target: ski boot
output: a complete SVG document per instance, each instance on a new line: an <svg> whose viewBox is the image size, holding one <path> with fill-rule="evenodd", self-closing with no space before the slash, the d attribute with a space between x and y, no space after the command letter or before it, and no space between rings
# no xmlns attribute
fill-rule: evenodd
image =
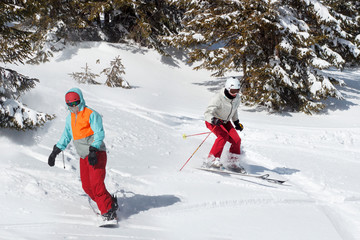
<svg viewBox="0 0 360 240"><path fill-rule="evenodd" d="M245 174L246 172L246 170L240 164L240 154L229 153L227 157L227 163L226 168L227 170L239 173Z"/></svg>
<svg viewBox="0 0 360 240"><path fill-rule="evenodd" d="M207 165L208 168L221 169L223 168L223 164L221 163L219 158L217 158L213 159L210 163L209 161Z"/></svg>

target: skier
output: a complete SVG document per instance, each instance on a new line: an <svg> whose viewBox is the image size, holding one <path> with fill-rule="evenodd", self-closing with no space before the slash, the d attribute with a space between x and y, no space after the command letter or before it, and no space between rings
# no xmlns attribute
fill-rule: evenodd
<svg viewBox="0 0 360 240"><path fill-rule="evenodd" d="M118 208L118 205L116 197L110 195L105 186L104 181L106 173L105 169L107 160L106 149L103 141L105 136L101 116L97 112L86 106L81 90L77 88L72 88L65 94L65 101L70 112L66 119L65 128L61 138L56 145L54 145L53 150L48 159L48 163L50 167L54 166L56 156L65 149L72 139L77 152L80 156L80 176L83 189L86 193L97 205L104 221L109 221L117 218L116 212Z"/></svg>
<svg viewBox="0 0 360 240"><path fill-rule="evenodd" d="M227 168L230 170L240 172L246 172L240 165L239 162L241 139L236 130L242 131L244 127L239 121L237 108L238 109L240 102L240 98L239 94L240 88L240 83L238 79L234 77L226 79L225 87L217 94L212 98L205 112L205 121L206 127L212 131L217 137L212 148L211 149L205 164L207 167L216 168L221 168L223 165L220 160L223 149L227 141L231 144L227 158ZM230 120L232 120L235 126L235 129L234 127Z"/></svg>

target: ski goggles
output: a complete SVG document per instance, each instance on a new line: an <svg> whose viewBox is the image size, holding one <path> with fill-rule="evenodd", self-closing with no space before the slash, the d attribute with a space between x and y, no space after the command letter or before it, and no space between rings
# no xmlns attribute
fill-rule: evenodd
<svg viewBox="0 0 360 240"><path fill-rule="evenodd" d="M240 89L230 89L229 91L231 94L235 94L239 93Z"/></svg>
<svg viewBox="0 0 360 240"><path fill-rule="evenodd" d="M65 103L70 107L74 107L80 104L80 100L72 102L69 103Z"/></svg>

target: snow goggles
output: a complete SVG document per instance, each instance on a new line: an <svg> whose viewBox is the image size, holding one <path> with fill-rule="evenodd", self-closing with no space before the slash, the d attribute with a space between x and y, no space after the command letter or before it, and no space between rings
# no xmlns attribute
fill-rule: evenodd
<svg viewBox="0 0 360 240"><path fill-rule="evenodd" d="M228 91L232 94L239 93L240 89L231 89Z"/></svg>
<svg viewBox="0 0 360 240"><path fill-rule="evenodd" d="M69 103L65 103L70 107L74 107L80 104L80 100L72 102Z"/></svg>

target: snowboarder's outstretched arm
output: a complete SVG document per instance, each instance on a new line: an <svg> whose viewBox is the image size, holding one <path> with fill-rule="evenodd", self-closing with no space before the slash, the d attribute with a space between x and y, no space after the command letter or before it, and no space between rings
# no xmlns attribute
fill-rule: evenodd
<svg viewBox="0 0 360 240"><path fill-rule="evenodd" d="M69 114L66 119L65 128L62 135L60 139L56 145L59 149L64 150L73 138L72 134L71 125L71 114Z"/></svg>
<svg viewBox="0 0 360 240"><path fill-rule="evenodd" d="M58 142L58 143L54 145L53 150L50 155L48 159L48 164L51 168L52 167L55 165L55 161L56 157L61 151L65 150L65 149L70 142L72 138L71 127L71 117L68 116L66 120L65 128L61 138Z"/></svg>

